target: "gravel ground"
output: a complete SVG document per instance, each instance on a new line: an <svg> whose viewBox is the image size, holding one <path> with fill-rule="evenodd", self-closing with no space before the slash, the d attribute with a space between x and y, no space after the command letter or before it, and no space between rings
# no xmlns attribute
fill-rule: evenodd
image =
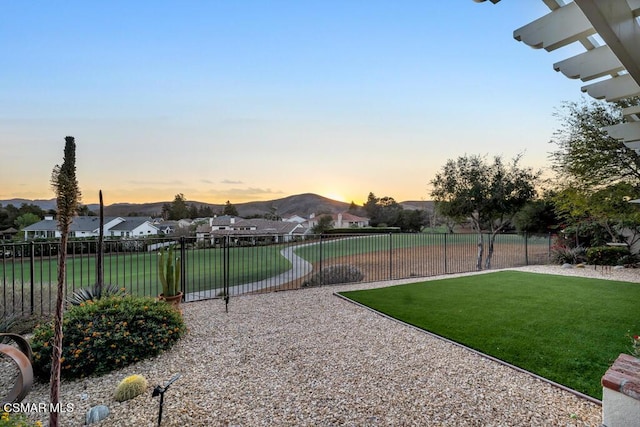
<svg viewBox="0 0 640 427"><path fill-rule="evenodd" d="M151 398L151 389L178 373L182 375L166 392L162 426L171 426L481 426L600 426L601 407L580 397L447 342L388 319L334 296L335 291L379 287L408 281L326 287L238 297L231 300L227 314L221 299L184 304L184 316L190 332L172 350L162 355L101 377L63 383L61 402L74 404L74 411L61 415L62 426L82 426L88 407L106 403L112 413L99 426L152 426L157 424L159 397ZM610 278L640 282L640 270L609 271L535 266L521 270ZM111 396L119 381L130 374L143 374L150 382L149 392L129 401L117 404ZM48 402L48 385L38 384L24 402Z"/></svg>

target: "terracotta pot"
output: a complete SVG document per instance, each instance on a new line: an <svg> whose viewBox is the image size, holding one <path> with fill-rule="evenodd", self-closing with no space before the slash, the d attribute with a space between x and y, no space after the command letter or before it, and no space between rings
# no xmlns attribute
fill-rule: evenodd
<svg viewBox="0 0 640 427"><path fill-rule="evenodd" d="M184 293L180 292L177 294L178 295L165 297L163 293L159 295L159 299L164 301L170 304L175 308L179 310L180 309L180 305L183 294Z"/></svg>

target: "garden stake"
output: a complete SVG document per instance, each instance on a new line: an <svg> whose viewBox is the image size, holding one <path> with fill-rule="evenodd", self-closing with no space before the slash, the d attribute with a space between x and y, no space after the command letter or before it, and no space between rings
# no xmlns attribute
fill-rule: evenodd
<svg viewBox="0 0 640 427"><path fill-rule="evenodd" d="M152 395L152 397L160 396L159 410L158 419L158 427L161 425L164 394L171 384L181 377L181 374L177 374L169 380L163 387L159 385L154 388Z"/></svg>

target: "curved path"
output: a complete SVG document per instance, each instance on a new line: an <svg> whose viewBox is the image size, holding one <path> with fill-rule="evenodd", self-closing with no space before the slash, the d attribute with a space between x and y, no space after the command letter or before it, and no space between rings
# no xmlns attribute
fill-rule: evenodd
<svg viewBox="0 0 640 427"><path fill-rule="evenodd" d="M229 291L229 296L235 296L257 291L262 289L279 286L289 282L303 277L313 271L313 265L293 252L299 248L319 244L316 242L302 245L289 246L281 250L280 253L284 258L291 262L291 269L288 270L278 275L267 278L259 281L230 286ZM204 299L213 298L222 293L222 289L217 289L188 293L185 296L185 302L194 301Z"/></svg>

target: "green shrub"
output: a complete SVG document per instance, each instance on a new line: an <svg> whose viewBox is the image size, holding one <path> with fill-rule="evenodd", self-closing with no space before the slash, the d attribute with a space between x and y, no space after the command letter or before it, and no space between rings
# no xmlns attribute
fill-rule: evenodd
<svg viewBox="0 0 640 427"><path fill-rule="evenodd" d="M73 292L71 296L67 298L67 302L72 305L79 305L84 302L99 300L97 289L97 285L90 286L92 287L78 289ZM101 298L112 297L110 296L123 297L127 295L127 294L125 289L113 284L103 285L101 292Z"/></svg>
<svg viewBox="0 0 640 427"><path fill-rule="evenodd" d="M114 395L114 399L119 402L131 399L145 392L148 387L148 383L146 379L141 375L132 375L125 378L120 382L115 391Z"/></svg>
<svg viewBox="0 0 640 427"><path fill-rule="evenodd" d="M166 303L149 298L129 296L123 298L117 297L108 297L71 307L65 314L63 324L63 355L61 375L65 378L77 378L95 374L100 375L156 355L174 345L186 330L181 314ZM44 380L48 379L51 361L51 348L53 341L53 324L50 322L36 327L32 341L34 373L37 377Z"/></svg>
<svg viewBox="0 0 640 427"><path fill-rule="evenodd" d="M614 246L598 246L589 248L586 252L588 264L613 266L620 264L620 261L629 256L630 252L628 247Z"/></svg>
<svg viewBox="0 0 640 427"><path fill-rule="evenodd" d="M577 264L586 261L585 249L583 247L579 246L572 248L566 246L558 245L551 248L551 258L555 263L562 264L568 263L569 264Z"/></svg>

